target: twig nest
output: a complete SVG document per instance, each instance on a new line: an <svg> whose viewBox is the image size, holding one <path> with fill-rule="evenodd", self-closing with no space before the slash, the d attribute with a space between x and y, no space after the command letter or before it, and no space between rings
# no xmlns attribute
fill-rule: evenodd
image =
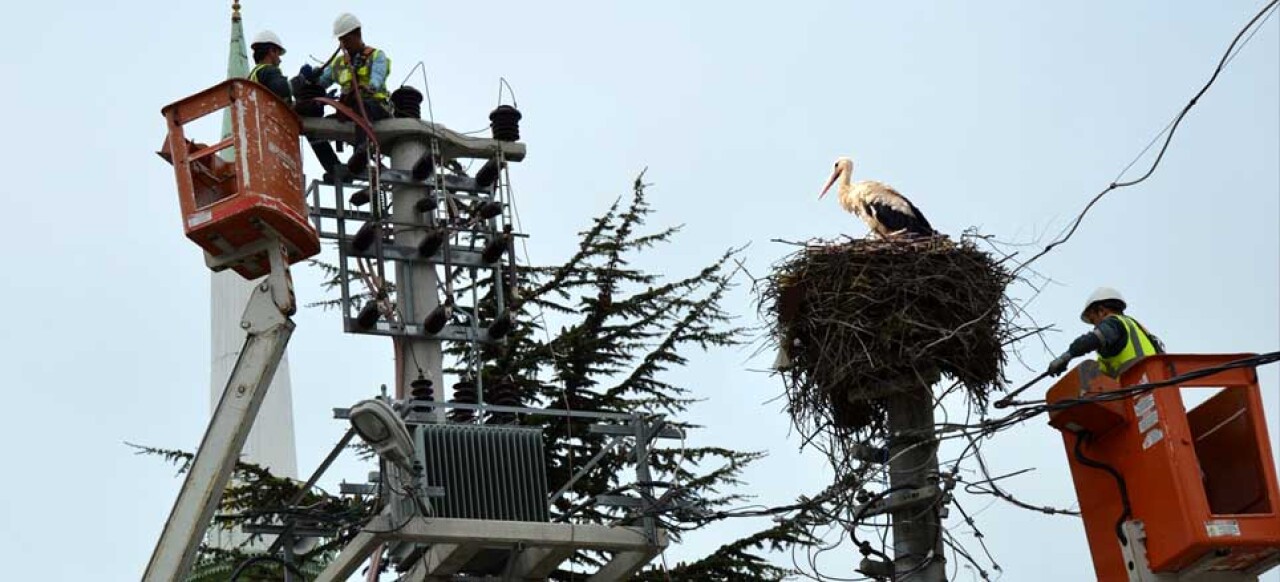
<svg viewBox="0 0 1280 582"><path fill-rule="evenodd" d="M989 393L1003 386L1004 345L1013 336L1005 290L1013 276L996 260L967 238L957 242L942 236L910 240L852 240L837 243L812 240L777 264L761 301L786 366L782 371L788 389L789 411L798 428L810 435L830 425L842 433L868 436L884 426L883 398L893 393L928 388L945 376L961 384L975 403L984 407Z"/></svg>

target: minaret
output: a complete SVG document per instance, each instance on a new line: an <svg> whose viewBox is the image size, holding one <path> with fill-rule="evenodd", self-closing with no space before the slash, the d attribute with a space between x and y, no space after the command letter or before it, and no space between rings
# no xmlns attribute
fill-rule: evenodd
<svg viewBox="0 0 1280 582"><path fill-rule="evenodd" d="M287 355L280 363L251 433L243 449L242 460L264 466L278 477L297 479L297 470L289 367ZM211 411L216 406L236 362L246 336L239 323L251 291L257 283L245 279L231 270L211 273L211 372L210 399ZM240 14L240 3L233 0L232 23L227 78L246 77L250 69ZM230 135L229 109L223 118L223 137ZM223 150L228 157L235 155L231 150Z"/></svg>

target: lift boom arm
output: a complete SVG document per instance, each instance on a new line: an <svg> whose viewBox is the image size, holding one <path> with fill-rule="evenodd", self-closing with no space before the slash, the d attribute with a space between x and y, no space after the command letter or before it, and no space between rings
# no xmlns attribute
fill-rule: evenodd
<svg viewBox="0 0 1280 582"><path fill-rule="evenodd" d="M254 289L242 317L241 324L248 334L242 349L152 555L143 578L144 582L170 582L184 578L194 562L199 545L211 520L286 348L294 327L289 315L294 312L294 300L282 248L277 243L268 249L271 271L267 278Z"/></svg>

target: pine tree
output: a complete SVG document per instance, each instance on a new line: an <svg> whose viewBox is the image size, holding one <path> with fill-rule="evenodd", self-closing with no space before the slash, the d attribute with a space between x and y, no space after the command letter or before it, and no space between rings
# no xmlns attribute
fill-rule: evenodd
<svg viewBox="0 0 1280 582"><path fill-rule="evenodd" d="M688 363L688 350L736 346L745 335L720 305L732 283L736 249L728 249L710 264L687 277L671 280L633 266L641 254L672 242L680 227L644 231L646 219L652 214L642 173L633 183L629 201L618 199L580 235L577 252L561 265L520 268L512 295L519 296L517 326L499 353L489 353L482 372L486 386L505 379L515 385L522 405L546 408L608 412L650 411L665 416L670 425L687 431L699 428L679 418L691 403L690 389L669 383L663 373ZM763 454L710 446L688 447L655 440L649 461L653 480L661 484L644 512L676 535L725 517L718 512L745 499L737 490L742 469ZM676 566L669 574L676 580L777 580L789 573L766 562L756 551L809 543L807 536L786 522L731 543L700 560ZM634 476L634 464L626 452L614 450L553 506L553 516L595 523L631 523L624 511L592 505L594 497L625 492L634 496L643 492L627 489ZM590 419L538 416L521 419L524 424L543 426L548 462L548 479L555 490L568 481L575 470L606 446L607 437L589 432ZM588 571L601 564L596 555L580 552L572 561ZM481 313L491 317L494 304L490 287ZM460 365L469 356L462 347L450 351ZM551 319L561 324L554 336L546 329ZM561 570L555 578L568 579L570 573ZM655 571L644 577L666 576Z"/></svg>
<svg viewBox="0 0 1280 582"><path fill-rule="evenodd" d="M651 213L642 174L634 180L629 200L618 199L579 234L577 252L555 267L522 265L504 283L516 324L503 343L473 354L466 345L449 346L448 372L458 377L468 373L466 363L479 357L483 385L491 388L503 383L514 388L504 392L489 388L484 399L543 409L629 413L635 410L662 416L668 425L688 432L700 428L680 418L695 400L689 388L670 383L664 373L687 364L689 351L738 346L744 339L744 331L720 305L733 284L736 249L727 249L705 267L688 276L671 280L633 265L642 254L672 242L681 227L644 230ZM592 523L634 525L651 516L674 537L734 515L726 510L743 501L741 470L764 454L711 446L692 447L657 438L650 449L651 491L635 483L635 463L626 447L615 447L552 506L552 518ZM812 545L814 540L792 518L726 544L704 558L674 565L668 572L655 565L636 577L641 580L773 581L792 573L768 562L760 553ZM548 481L554 491L569 481L578 469L605 447L609 437L589 431L592 420L550 415L521 417L513 421L543 429ZM244 469L253 478L228 488L218 520L229 525L284 516L281 493L254 492L255 484L269 483L269 474L257 467ZM357 526L379 509L316 492L310 502L334 507L334 525ZM565 568L552 575L553 580L569 580L600 567L604 559L593 552L580 552L571 559L576 575ZM594 505L597 496L620 494L643 498L646 505L638 512ZM497 315L491 279L476 282L482 321ZM327 290L341 284L336 267L315 262L328 275ZM340 538L316 550L316 557L339 547ZM324 307L340 306L337 299L312 304ZM187 454L152 449L167 456ZM547 327L553 322L560 327L553 335ZM464 285L459 294L473 291Z"/></svg>
<svg viewBox="0 0 1280 582"><path fill-rule="evenodd" d="M302 493L301 483L273 475L268 469L252 463L237 461L214 518L213 528L242 528L247 525L281 525L287 518L302 527L331 528L341 533L294 557L293 563L299 571L309 576L317 575L353 535L352 526L363 522L373 515L376 508L371 498L335 496L315 487ZM235 569L258 554L238 549L229 550L202 544L192 573L186 582L220 582L228 580ZM194 455L184 451L127 444L142 454L157 456L178 466L178 475L190 470ZM242 582L283 580L280 565L268 561L245 568L237 579Z"/></svg>

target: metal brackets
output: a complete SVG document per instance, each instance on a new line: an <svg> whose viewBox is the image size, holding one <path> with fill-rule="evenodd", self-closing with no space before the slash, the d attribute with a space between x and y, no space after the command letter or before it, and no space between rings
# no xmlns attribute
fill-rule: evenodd
<svg viewBox="0 0 1280 582"><path fill-rule="evenodd" d="M430 545L431 549L405 578L412 581L446 579L465 565L467 558L483 548L523 548L511 576L515 580L545 577L578 549L593 550L609 554L608 562L588 581L604 582L626 580L669 545L665 533L660 531L654 541L640 528L615 526L493 521L413 517L398 523L385 513L370 522L342 551L317 578L317 582L334 582L347 579L385 541L399 541Z"/></svg>
<svg viewBox="0 0 1280 582"><path fill-rule="evenodd" d="M859 516L868 517L931 503L943 493L936 485L929 485L920 488L892 493L879 500L860 506L856 511Z"/></svg>

